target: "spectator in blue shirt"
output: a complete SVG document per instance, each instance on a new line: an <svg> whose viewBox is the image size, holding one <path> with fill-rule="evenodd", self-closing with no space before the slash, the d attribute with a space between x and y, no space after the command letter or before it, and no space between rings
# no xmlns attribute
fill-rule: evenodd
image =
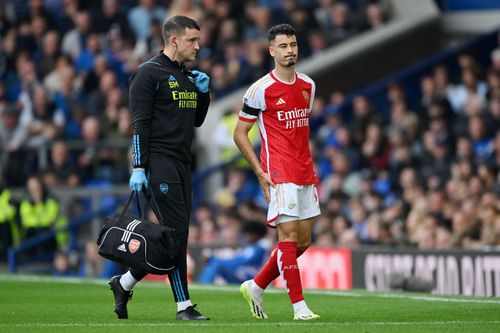
<svg viewBox="0 0 500 333"><path fill-rule="evenodd" d="M267 232L265 225L261 223L252 221L245 224L242 229L246 242L245 247L233 257L228 259L215 256L210 257L199 279L199 283L213 283L217 277L223 278L227 283L234 284L239 284L253 277L267 258L270 247L269 241L263 238Z"/></svg>
<svg viewBox="0 0 500 333"><path fill-rule="evenodd" d="M139 5L135 7L129 12L128 16L128 20L131 27L135 34L136 38L140 40L144 40L148 38L150 34L150 27L153 19L163 22L165 18L167 13L162 7L156 6L154 0L141 0Z"/></svg>

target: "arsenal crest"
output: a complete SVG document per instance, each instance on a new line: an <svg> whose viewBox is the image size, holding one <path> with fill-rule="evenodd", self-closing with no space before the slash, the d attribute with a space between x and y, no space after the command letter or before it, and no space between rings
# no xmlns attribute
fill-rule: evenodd
<svg viewBox="0 0 500 333"><path fill-rule="evenodd" d="M302 93L305 100L308 105L310 102L310 93L306 90L302 90Z"/></svg>
<svg viewBox="0 0 500 333"><path fill-rule="evenodd" d="M140 241L136 239L131 239L128 245L128 246L130 253L135 253L139 248L141 244L141 242Z"/></svg>

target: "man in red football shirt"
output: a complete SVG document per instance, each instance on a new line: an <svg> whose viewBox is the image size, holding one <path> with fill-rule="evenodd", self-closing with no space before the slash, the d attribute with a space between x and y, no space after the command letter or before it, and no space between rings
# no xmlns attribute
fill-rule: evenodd
<svg viewBox="0 0 500 333"><path fill-rule="evenodd" d="M265 198L269 204L268 223L271 227L276 227L278 232L278 247L273 252L265 265L252 280L245 281L241 286L240 290L249 304L254 318L268 319L263 307L263 291L276 278L281 275L293 306L295 320L307 320L320 319L308 307L303 296L297 259L310 245L314 219L320 212L318 197L315 185L318 180L313 168L313 164L309 148L309 118L315 92L315 83L306 75L295 71L298 54L298 45L294 28L285 23L271 28L268 33L269 51L275 62L275 69L253 84L247 91L244 97L244 102L234 134L234 139L238 147L251 166L257 176ZM258 121L262 144L260 162L247 135L255 122Z"/></svg>

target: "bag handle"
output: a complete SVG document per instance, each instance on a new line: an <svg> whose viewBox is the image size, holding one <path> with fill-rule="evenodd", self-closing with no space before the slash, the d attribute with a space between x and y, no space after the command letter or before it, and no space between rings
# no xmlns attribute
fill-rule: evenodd
<svg viewBox="0 0 500 333"><path fill-rule="evenodd" d="M137 191L132 191L127 201L127 202L123 208L121 213L119 217L119 220L122 220L124 215L128 209L129 205L130 207L131 200L134 194L136 194L137 196L137 206L139 213L140 216L141 214L141 212L139 202L139 197L137 193L135 192Z"/></svg>
<svg viewBox="0 0 500 333"><path fill-rule="evenodd" d="M158 218L159 218L160 222L163 221L163 218L153 193L153 192L148 185L148 188L143 188L145 189L144 193L143 193L146 199L149 197L152 199L152 205L150 204ZM122 220L124 215L130 206L131 200L134 194L136 194L137 200L137 207L139 214L140 217L144 217L146 216L142 216L142 210L141 212L139 193L138 191L132 191L120 215L120 220ZM145 201L149 203L149 201L147 200Z"/></svg>
<svg viewBox="0 0 500 333"><path fill-rule="evenodd" d="M164 220L156 200L154 196L154 194L150 184L148 182L148 186L146 187L145 188L144 194L147 200L150 196L153 205L150 204L158 218L160 222L160 224L163 224ZM148 201L149 204L149 200L146 201Z"/></svg>
<svg viewBox="0 0 500 333"><path fill-rule="evenodd" d="M159 208L152 189L150 183L145 189L144 194L146 198L150 197L153 205L151 205L160 222L160 224L165 226L165 223L162 223L163 217ZM178 245L178 240L174 237L175 229L168 227L167 231L168 243L170 248L169 255L170 259L173 260L176 258L176 249ZM148 201L149 204L149 200Z"/></svg>

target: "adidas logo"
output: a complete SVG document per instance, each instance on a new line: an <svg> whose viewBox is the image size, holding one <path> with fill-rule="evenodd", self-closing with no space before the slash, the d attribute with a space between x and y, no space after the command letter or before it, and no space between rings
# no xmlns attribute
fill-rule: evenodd
<svg viewBox="0 0 500 333"><path fill-rule="evenodd" d="M134 230L141 222L140 220L136 219L135 219L127 225L126 230L125 230L121 239L121 241L125 242L129 242L131 235Z"/></svg>
<svg viewBox="0 0 500 333"><path fill-rule="evenodd" d="M176 81L175 77L172 75L170 75L168 79L168 81Z"/></svg>
<svg viewBox="0 0 500 333"><path fill-rule="evenodd" d="M123 252L127 252L125 245L126 244L122 244L116 249Z"/></svg>
<svg viewBox="0 0 500 333"><path fill-rule="evenodd" d="M279 98L278 103L277 101L276 105L280 105L285 104L285 102L283 98Z"/></svg>

